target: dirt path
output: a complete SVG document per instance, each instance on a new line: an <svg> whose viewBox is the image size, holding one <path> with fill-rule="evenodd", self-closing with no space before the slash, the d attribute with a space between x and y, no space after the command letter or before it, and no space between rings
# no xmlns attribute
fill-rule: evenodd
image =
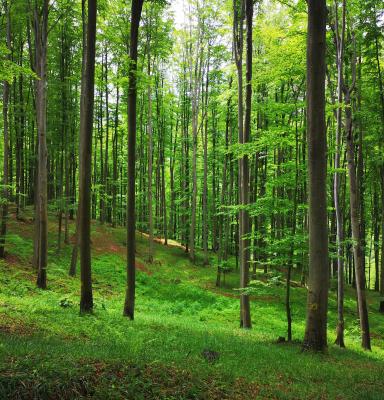
<svg viewBox="0 0 384 400"><path fill-rule="evenodd" d="M165 244L165 239L163 238L158 237L154 237L154 242L165 245L169 247L172 247L181 249L185 251L186 250L185 246L181 244L181 243L171 239L167 239L167 244ZM149 239L149 235L148 234L143 232L139 232L140 234L141 235L146 238Z"/></svg>
<svg viewBox="0 0 384 400"><path fill-rule="evenodd" d="M103 231L98 229L97 235L92 237L92 251L98 255L102 255L108 253L117 254L126 261L126 247L116 242L112 235L108 232ZM149 269L143 263L136 259L135 264L137 269L144 272L148 275L152 275L154 273Z"/></svg>

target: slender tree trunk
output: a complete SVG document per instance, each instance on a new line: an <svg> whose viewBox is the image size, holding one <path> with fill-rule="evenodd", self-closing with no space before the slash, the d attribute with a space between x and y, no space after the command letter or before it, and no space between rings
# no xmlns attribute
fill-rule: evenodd
<svg viewBox="0 0 384 400"><path fill-rule="evenodd" d="M41 11L35 3L33 22L34 24L35 50L35 71L39 79L35 81L36 97L36 107L38 140L38 168L36 217L38 230L34 235L37 239L38 265L37 287L45 289L47 285L46 280L47 256L48 245L47 216L47 155L46 132L47 79L46 72L47 52L48 22L48 0L44 0Z"/></svg>
<svg viewBox="0 0 384 400"><path fill-rule="evenodd" d="M380 295L382 298L380 302L380 307L379 309L381 313L384 313L384 298L383 300L384 294L384 211L383 213L384 207L384 167L381 167L381 205L382 209L381 226L382 235L381 236L381 247L382 251L381 255L380 276Z"/></svg>
<svg viewBox="0 0 384 400"><path fill-rule="evenodd" d="M104 171L103 182L105 200L104 211L104 220L109 223L111 221L110 214L109 189L108 181L109 177L109 100L108 77L108 53L106 48L105 53L105 66L104 70L105 74L105 105L106 109L105 113L106 123L105 149Z"/></svg>
<svg viewBox="0 0 384 400"><path fill-rule="evenodd" d="M340 175L338 171L340 167L341 134L342 128L342 108L343 94L342 90L343 78L343 61L345 34L346 10L346 0L343 0L342 11L342 20L341 35L338 34L339 26L338 18L336 18L337 34L337 66L338 70L337 93L337 98L338 104L336 114L337 121L336 130L336 144L334 165L335 169L333 187L333 194L336 218L336 234L337 252L338 284L337 299L338 321L336 331L336 339L335 343L341 347L345 347L344 340L344 266L343 245L344 237L342 215L339 199L340 185ZM336 16L337 14L337 2L336 4Z"/></svg>
<svg viewBox="0 0 384 400"><path fill-rule="evenodd" d="M113 146L113 174L112 197L112 227L116 227L117 223L117 196L118 174L118 137L119 115L119 103L120 99L119 86L117 86L116 100L115 119L114 127Z"/></svg>
<svg viewBox="0 0 384 400"><path fill-rule="evenodd" d="M76 227L75 236L74 240L75 242L72 249L71 257L71 261L69 270L69 274L70 276L74 276L76 275L77 263L78 256L79 242L80 241L79 234L79 214L77 214L76 219Z"/></svg>
<svg viewBox="0 0 384 400"><path fill-rule="evenodd" d="M134 318L135 294L135 200L135 169L136 125L136 105L137 93L136 82L138 33L143 1L145 0L132 0L131 13L130 43L129 50L129 54L131 63L129 73L128 104L128 142L127 199L127 281L126 294L124 308L124 315L133 320Z"/></svg>
<svg viewBox="0 0 384 400"><path fill-rule="evenodd" d="M205 102L204 106L205 118L204 124L205 123L204 129L202 129L203 155L203 182L202 205L202 237L203 245L204 261L204 265L209 265L208 254L208 102L209 94L208 96L209 82L209 56L208 56L206 76L205 91ZM215 174L215 171L212 172Z"/></svg>
<svg viewBox="0 0 384 400"><path fill-rule="evenodd" d="M373 241L374 255L375 271L374 290L379 292L379 284L380 270L379 266L380 264L379 251L380 229L380 222L379 203L379 199L376 185L373 190L372 204L373 214L372 223Z"/></svg>
<svg viewBox="0 0 384 400"><path fill-rule="evenodd" d="M360 211L355 162L355 153L353 136L352 117L350 98L350 91L346 88L345 93L346 136L348 169L349 174L350 196L350 206L351 222L353 245L353 252L355 268L356 289L357 293L359 315L362 339L362 347L367 350L371 350L369 328L368 313L365 290L365 277L364 266L362 258L360 221Z"/></svg>
<svg viewBox="0 0 384 400"><path fill-rule="evenodd" d="M3 127L4 135L3 158L3 187L2 194L3 200L1 210L0 244L0 258L5 258L5 243L7 227L9 193L8 186L8 167L9 159L8 161L9 147L9 132L8 113L8 109L10 86L9 82L5 80L3 83ZM4 1L6 20L6 36L7 48L10 48L11 41L10 12L8 3Z"/></svg>
<svg viewBox="0 0 384 400"><path fill-rule="evenodd" d="M382 206L381 231L381 248L380 283L380 296L384 298L384 165L380 165L381 187L381 202ZM384 88L381 69L380 60L379 36L378 33L375 37L375 51L376 61L378 76L378 80L380 92L381 114L382 138L384 138ZM381 313L384 313L384 299L381 299L379 309ZM384 140L382 139L380 144L383 152L384 144Z"/></svg>
<svg viewBox="0 0 384 400"><path fill-rule="evenodd" d="M92 164L92 142L93 122L94 100L95 58L96 27L97 5L97 0L88 0L87 44L85 51L85 71L84 75L85 81L82 86L80 120L80 141L79 192L79 232L80 263L81 273L81 289L80 312L85 313L93 312L92 276L91 275L91 240L90 236L91 208L91 186Z"/></svg>
<svg viewBox="0 0 384 400"><path fill-rule="evenodd" d="M189 237L189 258L193 264L195 261L195 239L196 221L197 199L197 150L198 128L199 103L200 91L200 82L202 65L201 42L201 36L196 39L198 40L194 70L192 64L190 66L190 75L192 95L192 169L192 186L191 209L191 219ZM191 63L193 63L191 53Z"/></svg>
<svg viewBox="0 0 384 400"><path fill-rule="evenodd" d="M250 136L251 108L252 90L252 34L253 4L252 0L240 0L240 10L236 0L234 3L234 35L235 53L238 76L238 140L240 144L248 143ZM248 210L241 208L239 218L239 248L240 270L240 286L243 290L248 286L249 280L249 241L246 237L249 233L249 221ZM241 207L246 207L249 202L249 173L248 156L243 156L239 161L239 200ZM248 295L242 294L240 298L240 326L245 329L249 329L252 327L250 310L250 301ZM246 19L246 41L247 45L246 60L246 101L245 118L243 123L243 90L242 67L243 35L243 24L244 14Z"/></svg>
<svg viewBox="0 0 384 400"><path fill-rule="evenodd" d="M326 37L326 0L308 0L308 25L307 48L307 123L308 145L309 202L309 266L306 328L303 348L318 351L324 351L327 346L327 318L329 281L328 264L328 235L327 212L327 161L326 154L327 150L325 118L325 59Z"/></svg>
<svg viewBox="0 0 384 400"><path fill-rule="evenodd" d="M292 323L291 300L291 282L292 270L294 262L294 240L291 244L290 253L290 259L287 272L286 291L286 304L287 326L287 337L289 343L292 339ZM299 141L297 121L296 122L296 133L295 137L296 141L295 145L295 185L293 193L293 202L292 225L292 238L295 238L296 232L296 227L298 195L299 179ZM296 118L297 116L297 107L296 109Z"/></svg>
<svg viewBox="0 0 384 400"><path fill-rule="evenodd" d="M227 244L228 235L227 222L228 216L225 216L223 212L219 217L218 236L219 236L218 263L217 270L216 287L220 287L221 283L222 263L224 261L226 261L227 255L227 250L228 242ZM222 179L222 189L220 197L220 204L223 208L226 204L227 186L227 172L229 160L229 157L227 153L229 142L229 129L230 123L231 101L231 97L228 98L227 105L226 116L225 139L225 150L224 163ZM232 89L232 77L229 82L229 88Z"/></svg>
<svg viewBox="0 0 384 400"><path fill-rule="evenodd" d="M152 119L152 104L151 81L151 68L150 35L148 32L147 45L147 55L148 59L147 62L148 86L147 90L148 102L148 120L147 124L148 134L148 211L149 233L149 247L148 262L151 263L153 262L154 252L153 229L153 215L152 192L153 170L153 142ZM150 30L151 26L148 28Z"/></svg>

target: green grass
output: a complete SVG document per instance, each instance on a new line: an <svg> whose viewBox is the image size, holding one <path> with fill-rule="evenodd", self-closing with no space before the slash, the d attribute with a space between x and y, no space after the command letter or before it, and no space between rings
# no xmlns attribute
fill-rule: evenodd
<svg viewBox="0 0 384 400"><path fill-rule="evenodd" d="M369 353L361 350L354 292L349 289L346 296L346 351L333 346L336 302L335 293L331 291L329 318L329 351L326 355L302 353L299 342L304 330L306 292L304 288L292 287L293 330L294 344L275 344L277 337L285 335L286 327L284 301L284 286L261 286L252 302L253 330L245 331L238 328L239 303L235 289L238 281L236 270L228 275L226 288L217 290L214 286L216 270L213 256L211 267L193 266L182 249L155 244L155 263L146 266L147 240L139 234L137 238L137 258L140 265L137 277L136 319L132 322L122 316L125 286L124 229L93 225L93 270L95 313L89 316L79 316L79 277L70 278L68 274L71 246L64 246L59 256L55 250L56 228L54 221L50 223L50 244L47 291L35 287L35 272L29 263L32 252L32 224L20 223L10 220L9 257L0 264L0 398L39 398L156 399L251 399L255 398L298 399L384 399L384 341L383 316L377 313L379 297L370 291L369 298L373 351ZM206 349L220 353L217 362L208 362L201 354Z"/></svg>

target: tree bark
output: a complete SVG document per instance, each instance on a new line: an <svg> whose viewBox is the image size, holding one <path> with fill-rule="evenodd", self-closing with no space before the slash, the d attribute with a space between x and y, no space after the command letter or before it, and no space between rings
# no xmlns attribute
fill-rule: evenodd
<svg viewBox="0 0 384 400"><path fill-rule="evenodd" d="M126 294L124 308L124 315L133 320L134 318L135 296L135 202L135 175L136 119L136 109L137 91L136 82L138 35L141 13L144 0L132 0L131 13L130 43L129 50L130 61L128 97L128 141L127 188L127 281Z"/></svg>
<svg viewBox="0 0 384 400"><path fill-rule="evenodd" d="M202 205L202 233L204 261L203 260L204 265L209 265L208 254L208 181L207 183L208 177L208 102L209 94L208 96L209 80L209 56L208 56L206 76L205 93L205 102L204 106L205 118L205 126L202 130L203 154L203 182ZM215 174L215 171L212 172Z"/></svg>
<svg viewBox="0 0 384 400"><path fill-rule="evenodd" d="M154 252L153 229L153 215L152 192L153 170L153 141L152 118L152 103L151 80L151 59L150 42L151 38L150 36L151 22L147 30L149 30L147 40L147 56L148 58L147 63L148 85L147 89L148 103L148 120L147 124L148 134L148 213L149 235L149 247L148 262L151 263L153 262Z"/></svg>
<svg viewBox="0 0 384 400"><path fill-rule="evenodd" d="M336 114L337 121L336 130L336 144L334 165L335 169L333 187L333 194L336 219L336 232L337 254L338 287L337 296L338 323L336 329L336 338L335 343L341 347L345 347L344 340L344 268L343 245L344 238L342 214L339 201L340 183L340 175L338 171L340 167L341 134L342 128L342 108L343 94L342 90L343 78L343 59L345 35L346 9L346 0L343 0L342 9L342 18L341 35L338 34L339 26L338 18L336 17L336 35L337 67L337 100L338 102ZM336 2L336 15L337 17L337 4Z"/></svg>
<svg viewBox="0 0 384 400"><path fill-rule="evenodd" d="M190 56L191 59L190 72L191 89L192 93L191 98L192 106L192 186L191 209L191 219L189 237L189 258L193 264L195 262L195 239L196 221L197 199L197 151L198 129L199 102L200 96L200 82L202 66L202 59L201 36L202 34L199 30L199 37L197 37L197 44L195 58L191 53ZM195 65L193 65L193 57L195 60ZM198 24L202 23L199 20Z"/></svg>
<svg viewBox="0 0 384 400"><path fill-rule="evenodd" d="M350 206L351 222L353 245L353 250L355 273L357 297L362 339L362 347L367 350L371 350L370 339L368 313L365 290L365 276L362 251L361 246L360 211L355 162L355 153L353 136L352 115L350 97L350 90L345 88L345 113L346 119L345 123L346 127L347 158L349 176L350 194Z"/></svg>
<svg viewBox="0 0 384 400"><path fill-rule="evenodd" d="M0 258L5 258L5 244L7 227L8 209L9 194L8 183L8 168L9 162L8 158L9 152L9 132L8 109L10 86L9 82L5 80L3 83L3 127L4 135L3 158L3 181L2 198L3 196L1 211L0 243ZM11 42L11 25L9 5L7 2L4 3L6 19L6 44L9 51ZM9 56L7 56L8 60Z"/></svg>
<svg viewBox="0 0 384 400"><path fill-rule="evenodd" d="M306 328L305 332L303 348L316 351L324 351L327 346L327 318L329 281L328 264L328 236L327 213L327 163L326 154L327 150L325 116L325 60L326 38L326 0L308 0L308 25L307 48L307 120L308 154L309 194L309 267Z"/></svg>
<svg viewBox="0 0 384 400"><path fill-rule="evenodd" d="M381 232L382 230L381 243L382 252L381 256L380 275L380 296L384 298L384 213L382 210L381 224ZM382 167L380 173L381 171L381 203L382 209L383 211L384 209L384 167ZM384 299L381 299L380 304L380 311L384 313Z"/></svg>
<svg viewBox="0 0 384 400"><path fill-rule="evenodd" d="M48 18L48 11L49 7L48 0L44 0L40 11L36 2L33 17L33 21L35 44L35 71L38 77L35 83L36 99L37 133L38 131L38 173L37 186L36 223L37 231L35 235L37 242L36 250L38 255L37 260L38 267L37 284L39 288L45 289L47 285L46 277L48 241L47 220L47 159L46 128L47 84L46 68L47 58Z"/></svg>
<svg viewBox="0 0 384 400"><path fill-rule="evenodd" d="M81 289L80 312L85 313L93 312L92 278L91 273L91 240L90 236L91 204L91 187L92 165L92 144L94 97L95 61L96 26L97 6L97 0L88 0L87 42L85 52L85 71L84 76L85 82L82 86L80 119L80 139L79 192L79 233L80 264L81 272Z"/></svg>
<svg viewBox="0 0 384 400"><path fill-rule="evenodd" d="M234 40L235 54L238 77L238 140L240 144L248 143L250 136L251 107L252 91L252 87L251 83L252 75L252 34L253 4L252 0L241 0L239 6L235 0L234 5ZM239 218L239 249L240 271L240 288L244 289L248 286L249 280L249 241L246 237L249 233L249 219L248 212L245 208L249 202L249 171L248 158L245 154L239 161L239 201L241 208ZM245 329L249 329L252 327L250 310L250 303L249 296L245 294L241 294L240 299L240 326ZM242 67L243 37L243 26L244 14L246 19L246 42L247 46L246 59L246 101L245 118L243 123L243 86Z"/></svg>

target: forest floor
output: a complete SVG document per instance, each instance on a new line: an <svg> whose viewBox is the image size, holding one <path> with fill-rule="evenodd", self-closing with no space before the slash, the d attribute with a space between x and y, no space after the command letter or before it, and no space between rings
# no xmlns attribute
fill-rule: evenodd
<svg viewBox="0 0 384 400"><path fill-rule="evenodd" d="M92 261L95 310L93 315L79 316L79 277L69 278L68 271L72 246L64 244L61 253L57 252L57 223L51 218L49 226L48 290L36 289L35 272L31 266L33 222L19 222L11 215L7 240L8 255L0 264L0 399L221 399L384 399L384 316L377 313L379 298L373 291L368 294L373 352L361 351L354 291L346 292L346 350L333 346L336 317L336 291L331 290L329 318L329 350L327 354L302 353L300 343L304 333L306 289L296 285L292 286L293 344L277 343L277 338L286 334L286 323L284 299L285 289L283 282L261 274L258 292L252 300L253 329L245 331L239 328L238 279L236 270L227 275L225 288L215 288L216 270L215 258L212 254L210 266L191 265L183 248L175 243L171 246L155 243L155 261L150 265L146 263L148 243L146 235L137 234L137 289L135 322L122 317L125 286L125 230L95 223L92 227Z"/></svg>

